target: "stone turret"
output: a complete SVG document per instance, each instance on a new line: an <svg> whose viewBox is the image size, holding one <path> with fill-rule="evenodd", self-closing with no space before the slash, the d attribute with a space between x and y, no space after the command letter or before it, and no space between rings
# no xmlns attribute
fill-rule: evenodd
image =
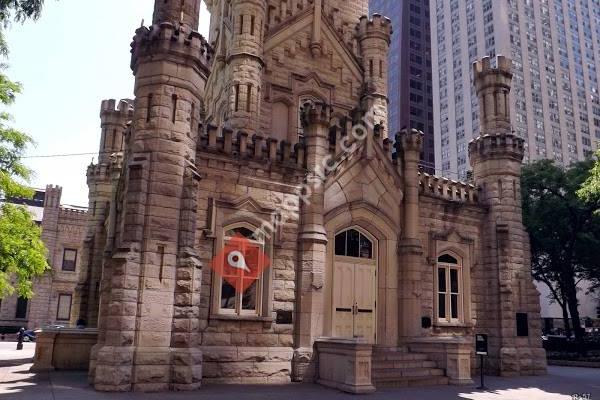
<svg viewBox="0 0 600 400"><path fill-rule="evenodd" d="M420 297L422 280L422 266L423 248L420 240L419 225L419 186L418 165L423 144L423 133L414 129L403 129L396 137L397 149L401 158L401 169L404 180L404 197L401 206L401 210L403 217L403 233L398 245L399 262L401 263L398 283L402 309L399 327L401 341L408 342L421 334L420 327L420 319L421 301Z"/></svg>
<svg viewBox="0 0 600 400"><path fill-rule="evenodd" d="M199 25L200 6L201 0L160 0L155 2L153 17L153 24L159 24L163 22L169 22L174 24L179 23L187 26L197 32Z"/></svg>
<svg viewBox="0 0 600 400"><path fill-rule="evenodd" d="M307 196L300 204L300 216L301 226L298 237L300 269L299 285L298 326L296 334L296 346L292 367L292 380L299 381L308 379L315 374L310 368L310 363L313 358L313 347L315 339L320 336L323 329L323 285L325 277L327 236L324 224L323 212L324 208L324 188L319 179L325 167L324 163L329 154L329 143L328 138L331 115L331 108L328 104L307 102L302 109L301 114L306 143L306 167L308 171L305 184L311 189L307 191Z"/></svg>
<svg viewBox="0 0 600 400"><path fill-rule="evenodd" d="M487 134L505 132L511 130L509 93L510 93L512 76L511 69L511 60L503 56L498 56L496 60L497 67L493 68L489 57L485 57L481 61L473 63L473 73L476 91L478 96L481 116L481 130Z"/></svg>
<svg viewBox="0 0 600 400"><path fill-rule="evenodd" d="M359 25L357 27L357 35L359 39L362 64L364 72L364 84L362 96L362 106L365 111L372 111L373 121L375 125L380 125L387 126L388 100L388 54L392 31L391 20L378 14L374 14L371 19L365 16L361 17ZM389 136L387 129L383 129L383 137Z"/></svg>
<svg viewBox="0 0 600 400"><path fill-rule="evenodd" d="M524 149L524 140L511 132L509 111L510 73L511 60L499 55L495 68L487 57L473 65L475 84L481 108L481 135L469 143L469 153L475 185L480 188L480 202L488 208L487 218L482 223L482 247L491 253L484 259L475 274L479 274L476 280L485 284L479 291L482 295L478 302L477 325L482 333L488 333L490 351L489 364L492 370L503 375L523 375L545 373L546 357L537 332L541 332L539 293L533 284L530 269L529 237L522 223L521 192L520 178Z"/></svg>
<svg viewBox="0 0 600 400"><path fill-rule="evenodd" d="M117 105L114 99L102 101L100 113L101 123L101 137L99 153L99 165L110 163L110 157L112 153L123 152L125 132L128 124L133 116L133 107L130 100L121 100Z"/></svg>
<svg viewBox="0 0 600 400"><path fill-rule="evenodd" d="M235 130L243 129L255 134L258 130L260 118L263 65L263 49L266 13L266 0L232 0L231 9L233 25L231 46L226 58L226 62L231 73L230 82L228 88L228 126Z"/></svg>
<svg viewBox="0 0 600 400"><path fill-rule="evenodd" d="M122 100L118 102L112 99L102 101L100 106L101 136L98 154L98 163L89 165L87 171L89 222L81 257L83 268L73 299L73 307L78 319L84 320L89 327L96 327L98 319L99 299L99 284L102 273L103 260L105 247L107 243L106 221L109 211L109 207L113 199L113 173L120 170L120 163L115 164L115 158L119 158L123 151L127 127L133 116L133 108L131 100Z"/></svg>
<svg viewBox="0 0 600 400"><path fill-rule="evenodd" d="M199 292L200 284L194 269L200 266L194 253L197 187L198 177L195 161L200 111L213 51L196 29L199 1L174 1L156 0L153 26L138 28L133 42L131 66L135 76L135 109L125 158L124 175L119 183L123 185L122 210L111 209L111 217L118 218L119 233L114 237L115 247L105 258L100 310L98 343L91 354L90 377L96 389L103 391L131 391L191 390L200 387L202 355L198 347ZM172 20L179 14L179 21Z"/></svg>

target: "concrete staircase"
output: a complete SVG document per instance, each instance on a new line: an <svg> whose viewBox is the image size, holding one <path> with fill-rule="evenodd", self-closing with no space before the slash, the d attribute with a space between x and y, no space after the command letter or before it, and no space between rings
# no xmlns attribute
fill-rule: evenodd
<svg viewBox="0 0 600 400"><path fill-rule="evenodd" d="M444 385L448 385L448 380L443 369L437 368L435 362L429 360L427 355L419 353L410 352L405 348L374 348L372 362L372 382L376 388L393 388L413 386Z"/></svg>

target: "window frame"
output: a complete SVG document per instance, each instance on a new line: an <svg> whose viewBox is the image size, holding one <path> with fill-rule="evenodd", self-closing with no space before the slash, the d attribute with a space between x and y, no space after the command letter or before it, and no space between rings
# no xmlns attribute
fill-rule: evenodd
<svg viewBox="0 0 600 400"><path fill-rule="evenodd" d="M436 259L434 277L434 312L436 325L462 325L465 320L464 297L464 281L463 264L462 259L455 254L448 252L443 252ZM457 271L457 281L458 291L453 293L451 285L451 270ZM445 291L440 291L440 284L439 273L440 269L444 269L445 285ZM457 303L456 318L452 318L452 296L457 295ZM440 295L444 295L444 299L445 306L444 308L445 316L440 318ZM455 259L456 263L445 262L439 260L444 256L449 256Z"/></svg>
<svg viewBox="0 0 600 400"><path fill-rule="evenodd" d="M67 272L75 272L77 268L78 249L74 248L64 247L63 249L63 253L61 265L61 270ZM65 257L68 251L71 251L75 253L75 256L73 261L72 259L73 265L72 269L70 268L66 268L65 265L65 261L69 261L70 263L70 260L66 260L66 258Z"/></svg>
<svg viewBox="0 0 600 400"><path fill-rule="evenodd" d="M59 321L70 321L71 317L72 309L72 305L73 295L69 293L59 293L58 296L57 303L56 320ZM60 313L61 298L63 298L64 297L68 297L69 299L69 309L68 318L60 318L59 311Z"/></svg>
<svg viewBox="0 0 600 400"><path fill-rule="evenodd" d="M15 310L15 319L22 320L23 320L27 319L28 315L29 301L29 299L22 297L17 297L17 300ZM23 307L19 307L19 302L24 302L25 306L24 305L24 312L23 316L19 316L19 312Z"/></svg>
<svg viewBox="0 0 600 400"><path fill-rule="evenodd" d="M258 277L256 305L254 309L242 309L243 294L235 293L235 308L223 308L221 304L221 299L224 280L222 276L214 273L216 285L214 286L216 294L214 298L216 305L213 309L216 315L235 318L259 318L265 316L269 308L265 300L269 298L266 286L270 280L268 275L270 268L265 268ZM219 236L220 242L217 249L223 248L227 240L231 239L232 236L228 235L227 232L241 228L245 228L255 232L258 229L250 223L241 222L223 226L222 230ZM265 255L271 259L271 244L263 237L261 241L249 239L252 244L256 244L261 246L261 250Z"/></svg>

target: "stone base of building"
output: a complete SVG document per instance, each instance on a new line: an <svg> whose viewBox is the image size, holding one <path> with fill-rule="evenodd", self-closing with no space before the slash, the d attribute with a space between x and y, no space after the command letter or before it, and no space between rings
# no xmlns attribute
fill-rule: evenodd
<svg viewBox="0 0 600 400"><path fill-rule="evenodd" d="M38 372L48 371L56 369L61 370L87 370L90 362L90 356L91 350L97 340L97 329L75 329L63 328L52 330L44 330L37 335L36 347L33 365L29 371Z"/></svg>
<svg viewBox="0 0 600 400"><path fill-rule="evenodd" d="M104 346L97 351L93 376L91 380L96 390L101 391L114 392L131 391L148 392L196 390L201 387L202 377L202 353L199 349L148 347L136 347L130 346L124 347Z"/></svg>
<svg viewBox="0 0 600 400"><path fill-rule="evenodd" d="M500 349L499 370L498 372L500 376L508 377L519 376L546 375L547 371L546 351L542 348L520 347L504 347Z"/></svg>
<svg viewBox="0 0 600 400"><path fill-rule="evenodd" d="M269 383L278 384L291 382L293 349L288 347L254 347L232 346L202 346L203 360L203 382L212 383L255 384Z"/></svg>

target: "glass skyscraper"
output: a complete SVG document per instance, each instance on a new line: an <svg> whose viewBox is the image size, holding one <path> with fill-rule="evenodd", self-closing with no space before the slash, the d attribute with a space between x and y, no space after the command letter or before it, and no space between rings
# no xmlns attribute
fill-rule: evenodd
<svg viewBox="0 0 600 400"><path fill-rule="evenodd" d="M393 32L389 55L389 82L388 90L390 103L388 113L390 132L397 132L403 127L419 129L425 133L424 148L421 156L422 164L428 172L432 172L435 166L434 139L432 71L431 70L431 45L429 0L370 0L370 14L378 13L388 17L392 20Z"/></svg>

